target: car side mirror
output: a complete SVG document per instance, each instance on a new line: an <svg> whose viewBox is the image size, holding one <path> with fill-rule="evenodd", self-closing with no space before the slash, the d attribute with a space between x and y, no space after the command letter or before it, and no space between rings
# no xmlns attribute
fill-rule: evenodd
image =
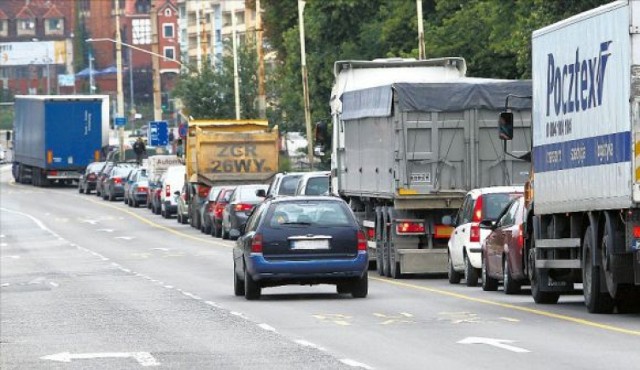
<svg viewBox="0 0 640 370"><path fill-rule="evenodd" d="M486 220L482 220L479 224L480 228L493 230L495 229L497 224L496 221L485 219Z"/></svg>
<svg viewBox="0 0 640 370"><path fill-rule="evenodd" d="M266 191L263 189L257 189L255 192L256 196L258 197L265 198L266 196Z"/></svg>

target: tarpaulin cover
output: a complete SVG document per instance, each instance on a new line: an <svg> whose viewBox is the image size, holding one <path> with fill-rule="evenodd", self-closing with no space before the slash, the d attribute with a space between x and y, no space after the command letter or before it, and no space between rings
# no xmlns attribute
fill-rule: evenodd
<svg viewBox="0 0 640 370"><path fill-rule="evenodd" d="M392 86L398 95L399 105L402 111L440 112L465 110L470 109L484 109L499 110L504 108L507 95L532 96L532 84L530 80L521 81L511 81L476 83L397 83ZM531 109L532 99L510 98L508 106L512 109Z"/></svg>
<svg viewBox="0 0 640 370"><path fill-rule="evenodd" d="M391 115L392 95L392 90L390 85L376 87L353 91L344 93L341 98L342 102L342 120L351 120L366 117L387 117Z"/></svg>

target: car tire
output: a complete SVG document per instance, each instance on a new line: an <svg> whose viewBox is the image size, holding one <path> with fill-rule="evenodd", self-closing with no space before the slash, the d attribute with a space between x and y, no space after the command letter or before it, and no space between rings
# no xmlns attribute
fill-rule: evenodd
<svg viewBox="0 0 640 370"><path fill-rule="evenodd" d="M115 201L115 198L111 192L110 192L108 196L108 201L112 202Z"/></svg>
<svg viewBox="0 0 640 370"><path fill-rule="evenodd" d="M368 274L366 271L363 276L353 283L352 289L351 292L353 298L365 298L368 294Z"/></svg>
<svg viewBox="0 0 640 370"><path fill-rule="evenodd" d="M225 240L229 239L229 235L224 226L221 226L221 237L224 241Z"/></svg>
<svg viewBox="0 0 640 370"><path fill-rule="evenodd" d="M183 214L182 218L182 222L180 223L185 224L189 223L188 222L188 218L187 220Z"/></svg>
<svg viewBox="0 0 640 370"><path fill-rule="evenodd" d="M488 266L487 264L486 257L483 256L482 261L481 275L482 281L482 291L496 291L498 288L498 280L489 276Z"/></svg>
<svg viewBox="0 0 640 370"><path fill-rule="evenodd" d="M459 272L455 271L452 260L450 254L448 254L448 258L447 262L448 268L448 280L450 284L459 284L461 280L462 276Z"/></svg>
<svg viewBox="0 0 640 370"><path fill-rule="evenodd" d="M465 253L464 260L464 264L465 268L464 273L465 278L467 287L476 287L478 284L478 276L477 271L472 265L469 260L467 255Z"/></svg>
<svg viewBox="0 0 640 370"><path fill-rule="evenodd" d="M503 279L504 293L508 295L516 294L520 293L521 289L520 283L516 281L512 278L510 269L507 257L503 258Z"/></svg>
<svg viewBox="0 0 640 370"><path fill-rule="evenodd" d="M88 185L85 185L84 192L87 196L88 195L91 193L91 190L90 190Z"/></svg>
<svg viewBox="0 0 640 370"><path fill-rule="evenodd" d="M234 274L234 295L237 296L244 296L245 294L245 288L244 283L239 277L236 271L236 264L234 260L233 276Z"/></svg>
<svg viewBox="0 0 640 370"><path fill-rule="evenodd" d="M78 186L78 192L81 194L85 193L84 192L84 190L82 186Z"/></svg>
<svg viewBox="0 0 640 370"><path fill-rule="evenodd" d="M135 208L139 208L139 204L137 200L132 200L134 201L130 201L130 204L132 204L132 207Z"/></svg>
<svg viewBox="0 0 640 370"><path fill-rule="evenodd" d="M245 267L244 276L244 293L246 300L258 300L261 295L261 288L259 284L254 280L248 272Z"/></svg>
<svg viewBox="0 0 640 370"><path fill-rule="evenodd" d="M178 212L176 219L177 223L181 224L182 222L181 216Z"/></svg>
<svg viewBox="0 0 640 370"><path fill-rule="evenodd" d="M130 207L129 202L129 201L127 197L125 195L123 198L123 201L125 205L129 205Z"/></svg>
<svg viewBox="0 0 640 370"><path fill-rule="evenodd" d="M202 229L204 234L208 234L207 235L211 234L211 226L207 224L206 224L204 225L203 225Z"/></svg>

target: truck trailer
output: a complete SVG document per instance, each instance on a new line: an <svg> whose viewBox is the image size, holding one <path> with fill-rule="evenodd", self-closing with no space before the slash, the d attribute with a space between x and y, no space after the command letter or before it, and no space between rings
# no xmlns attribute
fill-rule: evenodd
<svg viewBox="0 0 640 370"><path fill-rule="evenodd" d="M369 249L379 274L398 278L402 274L443 273L447 271L447 243L453 228L442 223L442 218L455 212L460 206L467 191L480 187L523 184L528 177L528 163L505 155L496 136L495 115L504 108L504 97L508 92L531 96L531 83L527 81L496 80L466 77L466 64L463 58L441 58L428 60L389 59L369 61L337 61L334 67L335 81L331 97L332 127L332 150L331 163L332 191L349 203L367 234ZM510 152L522 155L530 151L530 100L514 100L515 126L521 138L508 143Z"/></svg>
<svg viewBox="0 0 640 370"><path fill-rule="evenodd" d="M560 295L572 293L582 285L585 303L590 313L610 313L617 306L619 312L638 309L640 305L640 160L640 1L616 1L533 32L532 39L533 93L533 175L530 182L526 228L525 258L535 303L556 304Z"/></svg>
<svg viewBox="0 0 640 370"><path fill-rule="evenodd" d="M278 170L279 156L279 136L277 126L271 128L266 120L190 120L186 142L186 154L185 159L187 180L190 185L187 189L187 199L189 206L189 217L191 225L196 228L201 228L201 224L199 208L205 200L211 186L248 184L259 183L268 183Z"/></svg>
<svg viewBox="0 0 640 370"><path fill-rule="evenodd" d="M101 159L101 149L108 144L109 112L109 97L104 95L33 95L29 96L15 96L15 114L13 143L14 153L13 175L17 182L26 184L31 183L36 186L47 186L53 181L68 183L78 180L87 165Z"/></svg>

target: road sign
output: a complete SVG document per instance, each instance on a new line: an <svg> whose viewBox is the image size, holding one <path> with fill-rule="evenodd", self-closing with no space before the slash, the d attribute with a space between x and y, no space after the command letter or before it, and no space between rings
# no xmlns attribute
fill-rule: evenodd
<svg viewBox="0 0 640 370"><path fill-rule="evenodd" d="M165 121L151 121L148 125L148 144L151 146L164 146L168 145L168 123Z"/></svg>
<svg viewBox="0 0 640 370"><path fill-rule="evenodd" d="M117 127L124 127L126 124L126 117L118 117L118 116L114 118L114 125Z"/></svg>
<svg viewBox="0 0 640 370"><path fill-rule="evenodd" d="M187 133L188 125L185 123L181 123L179 126L179 136L184 139L185 138L187 137Z"/></svg>

